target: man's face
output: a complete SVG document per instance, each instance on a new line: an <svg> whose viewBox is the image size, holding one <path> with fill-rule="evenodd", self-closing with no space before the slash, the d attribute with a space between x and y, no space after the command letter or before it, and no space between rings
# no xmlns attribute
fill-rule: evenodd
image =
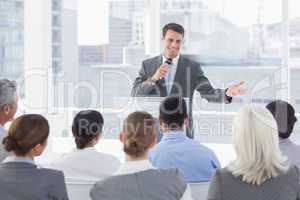
<svg viewBox="0 0 300 200"><path fill-rule="evenodd" d="M162 41L164 49L164 55L165 57L173 59L174 58L179 54L183 38L183 36L179 33L172 30L168 30L164 38L162 38Z"/></svg>

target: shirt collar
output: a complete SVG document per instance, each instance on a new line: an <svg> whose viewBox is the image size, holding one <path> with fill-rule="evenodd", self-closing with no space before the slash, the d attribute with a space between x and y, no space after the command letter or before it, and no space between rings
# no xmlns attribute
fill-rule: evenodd
<svg viewBox="0 0 300 200"><path fill-rule="evenodd" d="M280 138L279 139L279 143L283 144L284 143L289 143L287 144L294 143L288 138L284 139Z"/></svg>
<svg viewBox="0 0 300 200"><path fill-rule="evenodd" d="M172 62L176 67L178 65L178 61L179 61L180 54L178 54L174 59L173 57ZM164 64L167 59L164 55L165 54L162 54L163 62Z"/></svg>
<svg viewBox="0 0 300 200"><path fill-rule="evenodd" d="M147 160L143 160L139 161L126 161L122 164L121 165L119 169L116 173L115 175L130 174L140 172L140 171L144 171L150 169L154 169L154 168L151 163Z"/></svg>
<svg viewBox="0 0 300 200"><path fill-rule="evenodd" d="M184 132L182 131L172 131L163 133L163 137L162 137L161 141L171 139L182 139L186 138L186 136Z"/></svg>
<svg viewBox="0 0 300 200"><path fill-rule="evenodd" d="M7 132L6 131L3 125L0 124L0 135L3 133Z"/></svg>
<svg viewBox="0 0 300 200"><path fill-rule="evenodd" d="M73 151L76 152L84 152L82 151L87 152L96 151L95 147L86 147L82 149L74 148Z"/></svg>
<svg viewBox="0 0 300 200"><path fill-rule="evenodd" d="M27 157L15 156L9 156L5 158L2 163L13 162L20 162L34 164L35 166L35 164L34 160L31 159Z"/></svg>

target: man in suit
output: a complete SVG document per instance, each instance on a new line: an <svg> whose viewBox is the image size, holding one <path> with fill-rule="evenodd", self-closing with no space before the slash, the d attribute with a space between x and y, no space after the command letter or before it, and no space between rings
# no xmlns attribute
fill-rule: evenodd
<svg viewBox="0 0 300 200"><path fill-rule="evenodd" d="M245 90L242 88L243 82L233 85L225 90L213 88L209 81L204 74L199 63L192 61L179 54L184 35L184 29L181 25L174 23L170 23L165 25L162 31L162 42L164 49L162 55L157 56L143 61L141 69L137 78L135 79L131 94L133 96L153 96L164 97L170 95L178 95L189 98L189 109L190 123L189 128L192 129L192 104L193 94L196 89L199 93L200 92L202 98L204 98L211 102L219 102L230 103L233 96L244 94ZM188 135L193 138L193 131L189 129Z"/></svg>
<svg viewBox="0 0 300 200"><path fill-rule="evenodd" d="M7 156L10 154L8 152L4 150L2 143L2 139L6 136L6 131L4 128L5 124L13 119L18 107L18 97L17 93L16 84L14 81L12 81L5 79L1 79L0 82L0 162Z"/></svg>

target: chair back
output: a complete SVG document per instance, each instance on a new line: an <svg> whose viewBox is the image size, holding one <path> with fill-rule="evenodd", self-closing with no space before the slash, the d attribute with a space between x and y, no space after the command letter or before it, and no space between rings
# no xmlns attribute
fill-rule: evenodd
<svg viewBox="0 0 300 200"><path fill-rule="evenodd" d="M95 181L67 181L66 184L68 196L70 200L91 200L89 193L92 187L95 183Z"/></svg>
<svg viewBox="0 0 300 200"><path fill-rule="evenodd" d="M189 185L191 189L192 196L194 200L207 200L207 198L208 190L210 182L201 182L197 183L189 183Z"/></svg>

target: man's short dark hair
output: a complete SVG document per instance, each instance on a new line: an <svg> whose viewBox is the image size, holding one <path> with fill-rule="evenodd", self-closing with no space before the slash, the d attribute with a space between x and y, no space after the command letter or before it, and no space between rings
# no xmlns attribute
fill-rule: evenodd
<svg viewBox="0 0 300 200"><path fill-rule="evenodd" d="M175 129L179 127L183 127L184 121L187 117L187 107L184 98L177 96L173 96L171 97L167 97L161 102L159 112L159 120L169 127L171 129Z"/></svg>
<svg viewBox="0 0 300 200"><path fill-rule="evenodd" d="M295 115L295 111L292 105L291 105L287 102L279 100L277 100L268 104L266 107L272 114L276 121L277 122L278 130L279 137L284 139L289 137L293 131L294 125L297 120L296 116Z"/></svg>
<svg viewBox="0 0 300 200"><path fill-rule="evenodd" d="M172 30L176 32L181 34L183 38L184 36L184 28L179 24L173 23L169 23L167 24L163 27L162 34L164 38L168 30Z"/></svg>

